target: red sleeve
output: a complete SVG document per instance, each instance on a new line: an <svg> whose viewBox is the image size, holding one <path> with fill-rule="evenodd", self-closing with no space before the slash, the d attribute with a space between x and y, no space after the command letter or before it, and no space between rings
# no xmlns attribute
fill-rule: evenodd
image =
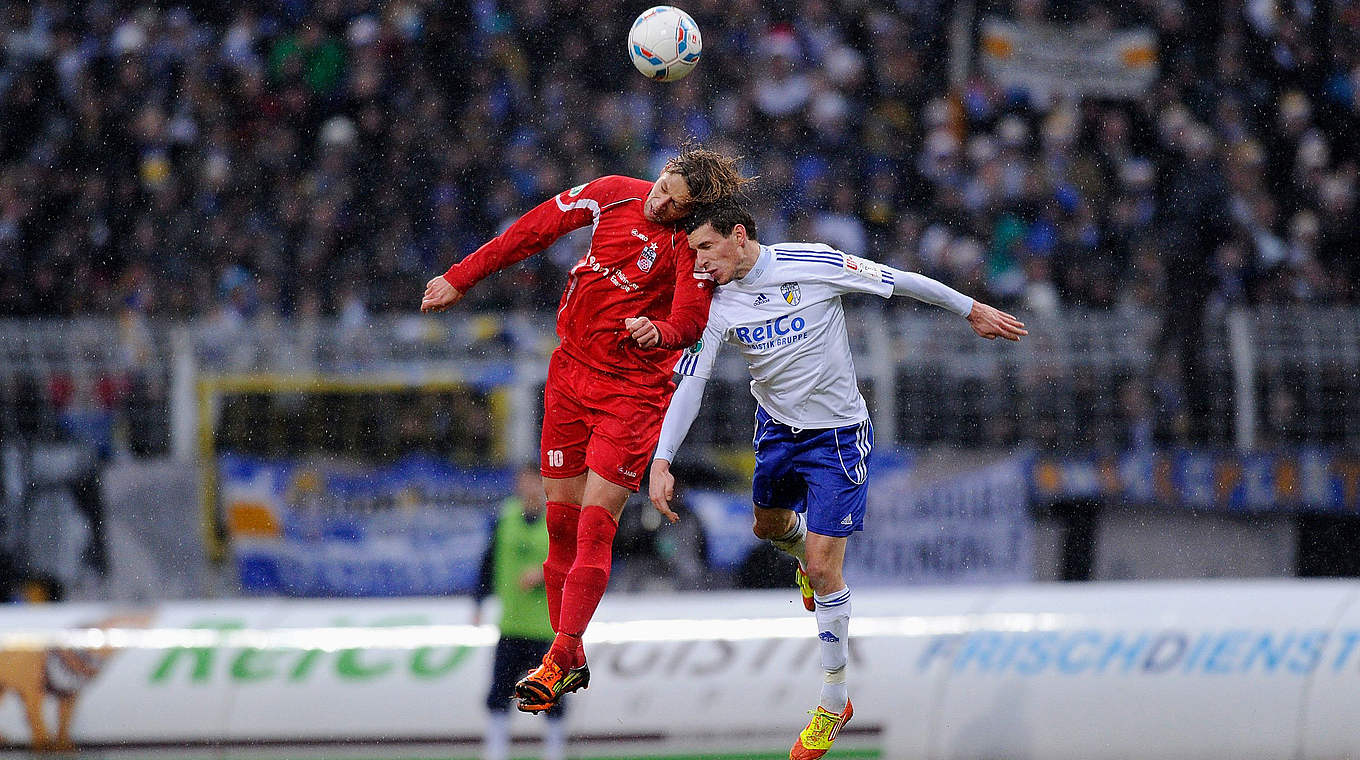
<svg viewBox="0 0 1360 760"><path fill-rule="evenodd" d="M454 287L463 293L489 275L541 251L569 232L592 223L599 213L601 206L611 201L617 185L613 177L604 177L568 190L541 204L520 217L503 232L451 267L443 276Z"/></svg>
<svg viewBox="0 0 1360 760"><path fill-rule="evenodd" d="M664 321L653 321L660 333L660 348L673 350L687 348L695 344L701 337L708 320L709 308L715 286L710 276L696 271L694 263L695 253L686 243L681 259L676 268L676 285L670 313Z"/></svg>

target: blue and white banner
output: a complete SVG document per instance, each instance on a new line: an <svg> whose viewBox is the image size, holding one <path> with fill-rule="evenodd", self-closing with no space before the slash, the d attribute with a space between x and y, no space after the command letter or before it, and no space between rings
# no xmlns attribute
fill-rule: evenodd
<svg viewBox="0 0 1360 760"><path fill-rule="evenodd" d="M434 458L413 456L383 468L336 461L269 460L225 455L220 460L224 515L242 588L247 592L299 596L392 596L460 593L473 590L497 504L511 492L509 472L496 469L461 469Z"/></svg>
<svg viewBox="0 0 1360 760"><path fill-rule="evenodd" d="M869 507L863 531L854 535L847 546L845 574L849 582L856 585L881 585L1020 582L1031 580L1033 569L1033 534L1028 514L1027 457L1015 456L1003 461L927 484L915 484L911 469L901 468L877 473L871 483Z"/></svg>
<svg viewBox="0 0 1360 760"><path fill-rule="evenodd" d="M1360 512L1360 456L1318 449L1301 449L1292 451L1242 453L1204 450L1132 451L1116 454L1040 458L1033 464L1033 497L1038 504L1065 499L1101 499L1132 504L1244 513L1272 511Z"/></svg>
<svg viewBox="0 0 1360 760"><path fill-rule="evenodd" d="M869 501L863 531L852 534L847 547L846 571L849 581L858 585L886 585L1028 581L1032 573L1032 534L1027 513L1029 463L1023 456L925 484L915 484L910 463L901 457L871 462ZM759 543L752 533L752 508L749 495L710 491L691 491L686 498L704 525L710 567L725 571L735 570Z"/></svg>

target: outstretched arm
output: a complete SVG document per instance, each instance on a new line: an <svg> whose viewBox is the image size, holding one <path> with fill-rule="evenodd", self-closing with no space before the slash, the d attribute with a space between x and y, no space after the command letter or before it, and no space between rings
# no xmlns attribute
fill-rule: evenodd
<svg viewBox="0 0 1360 760"><path fill-rule="evenodd" d="M680 518L670 509L669 504L674 495L674 477L670 472L670 465L676 452L683 441L698 414L706 382L706 378L695 376L684 376L674 393L664 419L649 479L649 497L654 508L674 524Z"/></svg>
<svg viewBox="0 0 1360 760"><path fill-rule="evenodd" d="M903 271L886 266L882 269L892 277L893 295L907 295L927 303L939 306L967 318L974 331L980 336L989 339L1000 337L1015 341L1028 334L1023 323L1013 316L971 298L936 280L917 273Z"/></svg>
<svg viewBox="0 0 1360 760"><path fill-rule="evenodd" d="M962 316L968 316L974 304L973 299L934 279L917 273L900 270L884 265L883 270L891 279L894 296L904 295L935 305Z"/></svg>
<svg viewBox="0 0 1360 760"><path fill-rule="evenodd" d="M600 208L619 193L618 177L605 177L564 192L538 205L511 224L503 232L451 267L443 275L428 281L421 304L422 312L439 312L456 304L469 289L485 277L541 251L569 232L592 223L598 216Z"/></svg>

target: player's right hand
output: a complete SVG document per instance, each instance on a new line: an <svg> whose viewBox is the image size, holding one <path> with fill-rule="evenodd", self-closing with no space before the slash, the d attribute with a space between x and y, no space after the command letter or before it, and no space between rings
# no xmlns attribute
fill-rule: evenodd
<svg viewBox="0 0 1360 760"><path fill-rule="evenodd" d="M441 275L430 280L427 284L420 307L422 312L440 312L456 304L462 298L463 293L454 287Z"/></svg>
<svg viewBox="0 0 1360 760"><path fill-rule="evenodd" d="M533 565L525 570L520 576L518 582L520 589L524 591L529 591L544 586L544 575L541 565Z"/></svg>
<svg viewBox="0 0 1360 760"><path fill-rule="evenodd" d="M1014 341L1019 341L1021 337L1028 335L1025 324L1012 315L975 300L967 319L972 327L979 336L990 340L999 337Z"/></svg>
<svg viewBox="0 0 1360 760"><path fill-rule="evenodd" d="M649 480L649 494L650 500L655 509L673 524L678 522L679 516L670 509L669 504L674 494L675 479L670 470L670 462L662 459L655 459L652 464Z"/></svg>
<svg viewBox="0 0 1360 760"><path fill-rule="evenodd" d="M639 345L644 348L649 348L659 345L661 337L659 328L647 317L625 318L625 328Z"/></svg>

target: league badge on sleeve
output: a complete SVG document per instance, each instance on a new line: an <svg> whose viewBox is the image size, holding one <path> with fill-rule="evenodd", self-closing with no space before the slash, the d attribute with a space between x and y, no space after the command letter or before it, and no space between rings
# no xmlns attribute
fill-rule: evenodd
<svg viewBox="0 0 1360 760"><path fill-rule="evenodd" d="M791 306L797 306L801 300L801 292L798 282L787 282L780 285L780 291L785 301Z"/></svg>
<svg viewBox="0 0 1360 760"><path fill-rule="evenodd" d="M844 268L849 271L871 281L882 281L883 273L882 267L875 262L848 254L844 254Z"/></svg>

